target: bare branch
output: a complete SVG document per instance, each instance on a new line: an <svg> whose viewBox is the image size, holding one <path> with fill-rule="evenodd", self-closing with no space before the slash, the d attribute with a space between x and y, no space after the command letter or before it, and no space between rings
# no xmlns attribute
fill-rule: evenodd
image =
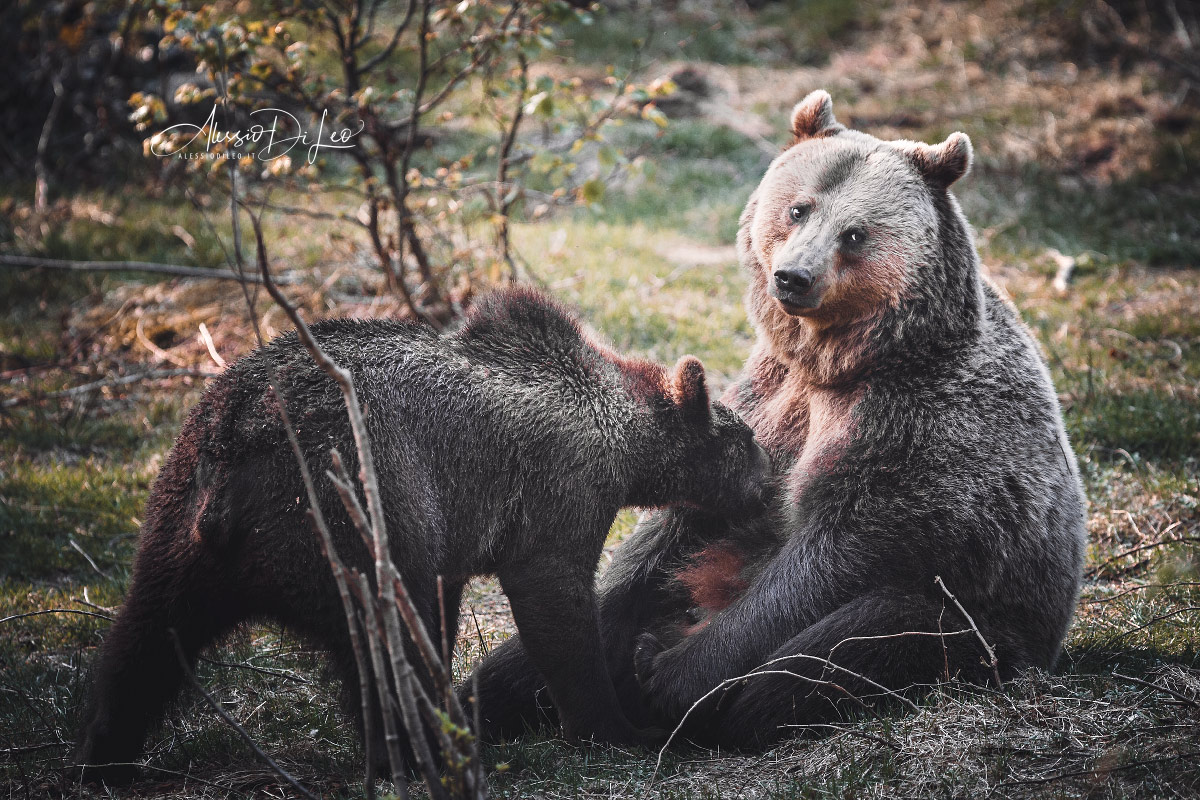
<svg viewBox="0 0 1200 800"><path fill-rule="evenodd" d="M1194 581L1181 581L1181 582L1146 584L1130 587L1110 596L1090 599L1082 602L1086 605L1106 604L1140 591L1149 590L1164 590L1178 588L1193 588L1200 587L1200 582Z"/></svg>
<svg viewBox="0 0 1200 800"><path fill-rule="evenodd" d="M368 664L359 636L358 619L350 593L346 569L338 557L331 533L321 511L315 486L294 427L291 422L277 376L272 368L269 378L270 388L277 398L280 416L288 439L299 468L309 504L308 518L318 533L318 539L325 557L330 564L342 605L358 674L363 725L366 763L364 783L367 800L374 800L375 792L374 736ZM253 223L256 237L256 251L263 278L277 302L282 295L272 282L267 265L266 252L258 217L249 212ZM242 287L252 326L259 345L263 346L263 338L259 327L253 299L243 281ZM407 799L407 786L403 770L403 758L392 760L393 776L401 797ZM234 229L237 233L237 185L235 176L231 186L233 198ZM241 252L239 246L236 250L239 271L243 271ZM284 308L296 313L284 299Z"/></svg>
<svg viewBox="0 0 1200 800"><path fill-rule="evenodd" d="M1194 708L1200 708L1200 703L1195 699L1176 691L1158 684L1131 676L1124 675L1114 671L1113 676L1120 679L1129 681L1169 695Z"/></svg>
<svg viewBox="0 0 1200 800"><path fill-rule="evenodd" d="M1134 554L1174 544L1193 544L1200 543L1200 536L1184 536L1158 541L1133 547L1107 558L1095 567L1088 570L1086 574L1090 577L1098 574L1108 565Z"/></svg>
<svg viewBox="0 0 1200 800"><path fill-rule="evenodd" d="M260 667L248 663L236 662L227 662L214 659L208 657L200 656L198 659L214 666L226 667L246 670L269 676L282 678L288 681L304 685L308 685L309 681L303 678L288 672Z"/></svg>
<svg viewBox="0 0 1200 800"><path fill-rule="evenodd" d="M35 256L13 255L0 255L0 266L16 268L43 268L73 271L105 272L112 271L124 271L171 275L182 277L242 281L242 277L235 272L225 270L137 261L78 261L44 258ZM275 281L281 284L288 285L296 283L291 278L285 278ZM254 283L261 282L257 275L249 275L244 279Z"/></svg>
<svg viewBox="0 0 1200 800"><path fill-rule="evenodd" d="M479 68L490 53L493 40L489 40L485 46L478 48L471 61L450 78L444 86L424 103L420 102L419 96L414 98L414 115L418 116L429 112L443 101L455 87ZM520 1L514 3L499 25L500 30L506 28L516 16L521 5Z"/></svg>
<svg viewBox="0 0 1200 800"><path fill-rule="evenodd" d="M1192 751L1170 756L1136 761L1116 766L1106 765L1091 769L1074 771L1038 778L1005 781L1000 783L997 787L1020 785L1037 785L1049 783L1074 777L1093 777L1106 778L1112 773L1136 768L1185 760L1192 760L1200 758L1200 751Z"/></svg>
<svg viewBox="0 0 1200 800"><path fill-rule="evenodd" d="M346 587L353 588L366 617L367 640L374 669L393 774L400 777L404 768L398 734L388 701L394 699L409 734L409 744L432 797L447 797L421 723L421 706L431 702L406 655L406 645L399 618L406 611L411 615L410 630L415 641L428 636L405 591L397 592L396 584L402 584L391 560L385 521L369 435L352 375L326 354L298 312L271 281L260 218L249 212L256 240L257 263L268 293L294 323L301 342L317 364L340 388L347 411L360 465L358 477L367 501L366 519L350 486L343 467L335 482L349 514L362 535L371 537L368 548L375 562L377 609L364 575L343 569L337 558L326 526L321 541L336 575L355 577ZM310 503L310 516L316 521L317 498L290 421L285 419L288 435L302 467ZM391 664L385 664L383 649L385 643ZM387 688L389 667L394 693ZM342 467L340 454L334 468ZM360 682L366 670L360 667ZM435 677L440 671L435 667L431 671ZM460 708L455 716L464 717Z"/></svg>
<svg viewBox="0 0 1200 800"><path fill-rule="evenodd" d="M404 17L397 26L391 39L381 52L356 69L359 76L370 72L391 56L412 19L416 6L417 0L409 0ZM374 15L374 6L371 12L372 22Z"/></svg>
<svg viewBox="0 0 1200 800"><path fill-rule="evenodd" d="M45 211L48 201L48 170L46 164L46 155L51 137L66 96L64 81L73 63L70 54L64 54L64 61L59 71L54 75L52 82L54 97L37 143L34 167L36 176L34 210L40 212Z"/></svg>
<svg viewBox="0 0 1200 800"><path fill-rule="evenodd" d="M998 659L994 649L985 639L971 616L946 586L940 575L935 577L934 581L954 604L967 621L984 648L989 658L988 665L992 668L994 678L998 687L1003 685L998 669Z"/></svg>
<svg viewBox="0 0 1200 800"><path fill-rule="evenodd" d="M34 402L40 399L55 399L79 396L102 389L120 387L147 380L157 380L178 377L214 377L220 373L206 370L184 369L174 369L170 370L154 370L122 376L117 378L99 380L78 386L34 395L7 398L0 404L1 408L10 408Z"/></svg>
<svg viewBox="0 0 1200 800"><path fill-rule="evenodd" d="M897 700L914 712L919 711L918 706L906 697L861 674L836 663L827 658L797 653L769 660L748 673L724 680L695 701L684 714L660 750L651 780L657 775L665 753L683 727L690 715L708 699L718 693L742 681L761 676L786 676L807 682L817 687L826 687L836 690L869 711L872 707L841 685L832 681L800 674L793 671L767 668L791 660L803 660L814 661L823 665L824 669L838 672L861 681L879 690L882 694ZM877 637L852 637L837 644L831 649L831 653L844 642L856 639L894 638L901 636L941 636L937 633L912 631Z"/></svg>
<svg viewBox="0 0 1200 800"><path fill-rule="evenodd" d="M353 580L349 583L364 613L366 638L374 674L377 697L383 725L389 763L393 776L403 783L406 772L406 763L402 752L399 734L395 724L395 717L390 708L389 700L392 693L387 678L387 666L382 649L384 638L377 620L368 582L365 576L356 570L349 574ZM404 794L408 793L405 785Z"/></svg>
<svg viewBox="0 0 1200 800"><path fill-rule="evenodd" d="M844 688L833 682L814 678L786 670L763 670L759 668L749 673L724 680L695 701L684 714L659 751L655 767L650 779L652 783L661 768L662 759L691 714L704 702L716 694L742 681L757 677L776 676L785 676L795 678L819 686L824 686L836 689L865 707L865 703Z"/></svg>
<svg viewBox="0 0 1200 800"><path fill-rule="evenodd" d="M1110 646L1127 638L1134 634L1151 627L1158 623L1180 615L1195 612L1200 612L1200 606L1187 606L1185 607L1177 608L1163 614L1154 617L1145 623L1123 632L1116 636L1108 642Z"/></svg>
<svg viewBox="0 0 1200 800"><path fill-rule="evenodd" d="M23 618L41 615L58 613L75 614L103 619L107 621L113 621L114 617L104 614L74 609L53 608L21 613L2 618L0 618L0 624Z"/></svg>
<svg viewBox="0 0 1200 800"><path fill-rule="evenodd" d="M511 161L511 153L523 117L528 76L528 62L524 54L518 54L519 66L518 89L516 93L516 101L511 120L504 135L499 155L499 164L497 172L497 202L499 217L497 225L497 239L500 245L502 257L508 265L511 277L516 278L516 268L511 252L511 240L509 228L509 216L515 197L516 191L506 189Z"/></svg>

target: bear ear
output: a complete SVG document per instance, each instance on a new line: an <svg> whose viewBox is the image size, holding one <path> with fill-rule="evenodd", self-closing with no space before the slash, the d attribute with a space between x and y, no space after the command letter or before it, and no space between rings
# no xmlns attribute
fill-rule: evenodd
<svg viewBox="0 0 1200 800"><path fill-rule="evenodd" d="M688 355L681 358L673 368L670 378L670 392L673 399L686 418L693 421L707 421L711 412L706 380L706 373L702 362L693 356Z"/></svg>
<svg viewBox="0 0 1200 800"><path fill-rule="evenodd" d="M791 118L791 131L797 142L812 138L824 132L834 133L843 129L837 122L833 114L831 97L826 90L814 90L794 107Z"/></svg>
<svg viewBox="0 0 1200 800"><path fill-rule="evenodd" d="M904 143L899 146L923 177L935 189L944 190L961 178L969 171L973 156L973 149L969 138L965 133L954 132L944 142L934 145L919 143Z"/></svg>

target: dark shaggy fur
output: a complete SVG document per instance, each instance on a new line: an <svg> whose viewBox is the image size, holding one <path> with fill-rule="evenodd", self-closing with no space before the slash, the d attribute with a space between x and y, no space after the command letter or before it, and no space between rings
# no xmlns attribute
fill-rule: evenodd
<svg viewBox="0 0 1200 800"><path fill-rule="evenodd" d="M394 560L429 631L439 630L436 577L445 579L449 641L454 641L462 585L472 576L495 572L511 602L520 635L564 716L568 735L631 745L644 737L621 712L602 654L592 580L607 532L620 507L686 504L733 516L760 510L769 463L746 425L726 408L710 405L701 364L688 356L671 372L650 362L624 358L595 342L569 313L535 292L509 289L479 301L461 330L441 337L428 328L395 322L334 320L313 326L315 338L336 361L351 370L366 411ZM191 413L151 493L129 594L102 649L77 760L91 766L138 759L145 736L180 689L182 674L168 631L174 628L189 660L229 630L252 617L277 620L328 649L346 687L348 708L358 710L354 661L334 580L306 517L305 493L268 379L273 367L313 475L324 476L331 447L339 448L352 475L359 469L342 396L291 333L250 354L217 378ZM372 576L367 553L328 480L317 479L321 505L343 559ZM117 782L132 776L128 767L108 767L92 773Z"/></svg>
<svg viewBox="0 0 1200 800"><path fill-rule="evenodd" d="M1052 667L1073 614L1085 547L1083 493L1053 388L1035 342L1012 308L983 280L968 226L948 187L969 168L971 150L965 135L955 134L940 145L882 141L836 124L827 93L817 91L798 106L791 121L796 142L773 163L742 215L738 249L751 285L746 299L759 339L739 381L725 396L771 453L783 485L770 513L741 526L695 510L664 510L646 515L602 578L601 621L609 667L631 719L675 722L708 691L767 663L776 674L748 678L715 695L689 716L688 732L699 739L739 747L763 746L797 725L820 723L854 708L842 690L861 696L959 677L984 682L992 676L976 637L934 580L940 575L995 647L1002 679L1028 667ZM537 680L515 640L498 649L478 668L486 737L510 736L538 719ZM675 575L688 579L692 555L723 539L746 551L746 591L706 624L688 627Z"/></svg>

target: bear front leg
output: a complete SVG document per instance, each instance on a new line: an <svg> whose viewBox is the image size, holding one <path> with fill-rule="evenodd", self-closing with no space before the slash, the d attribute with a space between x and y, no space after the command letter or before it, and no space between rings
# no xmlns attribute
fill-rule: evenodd
<svg viewBox="0 0 1200 800"><path fill-rule="evenodd" d="M99 780L115 786L130 783L138 774L134 763L142 756L145 737L161 719L168 704L178 695L184 676L172 632L178 637L187 665L193 668L198 654L225 626L217 619L209 604L197 598L185 602L179 595L180 589L170 578L153 580L135 579L125 603L103 644L75 757L85 780Z"/></svg>
<svg viewBox="0 0 1200 800"><path fill-rule="evenodd" d="M599 623L609 675L626 718L639 725L650 723L632 665L637 635L651 626L663 616L662 602L673 568L707 543L729 533L726 520L687 508L647 513L630 537L616 550L613 561L600 578ZM557 713L543 678L527 652L522 638L515 635L490 652L458 691L465 706L477 683L482 727L477 733L483 740L492 742L522 734L526 729L557 722Z"/></svg>
<svg viewBox="0 0 1200 800"><path fill-rule="evenodd" d="M583 573L578 566L542 558L536 566L505 570L500 573L500 582L510 601L519 636L530 659L544 678L561 720L566 737L573 740L590 739L613 744L640 745L658 739L658 731L640 731L632 725L621 710L603 653L597 606L590 572Z"/></svg>

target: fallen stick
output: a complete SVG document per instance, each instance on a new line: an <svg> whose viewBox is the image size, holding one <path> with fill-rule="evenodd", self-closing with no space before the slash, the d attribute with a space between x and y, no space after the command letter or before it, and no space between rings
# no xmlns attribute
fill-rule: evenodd
<svg viewBox="0 0 1200 800"><path fill-rule="evenodd" d="M171 637L179 664L186 678L210 706L223 720L237 731L241 737L267 766L295 790L308 800L319 800L316 796L309 791L259 747L250 735L197 680L184 652L183 648L175 629L171 627L168 631Z"/></svg>
<svg viewBox="0 0 1200 800"><path fill-rule="evenodd" d="M997 686L1002 688L1003 684L998 669L998 659L994 649L985 639L973 619L956 597L947 587L940 575L935 577L934 581L954 604L964 617L982 645L988 657L986 664L991 667Z"/></svg>
<svg viewBox="0 0 1200 800"><path fill-rule="evenodd" d="M219 372L188 369L174 369L170 370L155 370L127 375L111 379L103 379L78 386L44 393L7 398L0 404L1 408L10 408L43 399L52 399L78 396L99 389L123 386L144 380L156 380L177 377L215 377Z"/></svg>
<svg viewBox="0 0 1200 800"><path fill-rule="evenodd" d="M1200 708L1200 704L1194 699L1174 690L1156 683L1127 675L1114 671L1113 676L1120 679L1132 682L1157 691L1167 694L1188 705L1194 708Z"/></svg>
<svg viewBox="0 0 1200 800"><path fill-rule="evenodd" d="M256 283L261 283L262 279L258 275L248 272L242 275L229 270L135 261L76 261L17 255L0 255L0 266L16 268L42 268L88 272L128 271L170 275L179 277L198 278ZM276 284L294 284L293 280L282 278L273 278Z"/></svg>

